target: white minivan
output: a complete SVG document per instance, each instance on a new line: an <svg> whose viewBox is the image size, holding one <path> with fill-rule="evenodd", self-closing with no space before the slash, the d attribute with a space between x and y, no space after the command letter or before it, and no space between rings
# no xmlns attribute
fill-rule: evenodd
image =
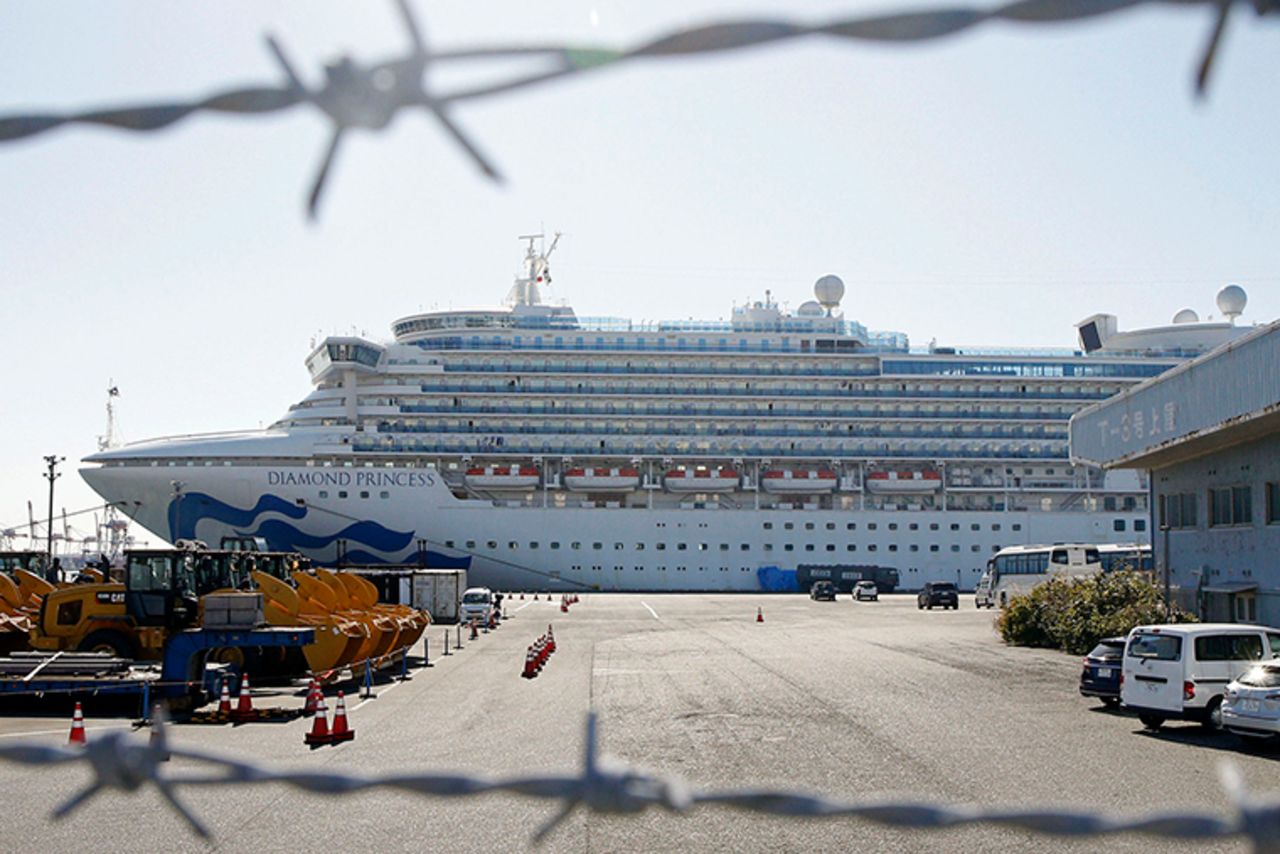
<svg viewBox="0 0 1280 854"><path fill-rule="evenodd" d="M493 608L493 595L490 589L486 587L473 587L464 591L459 611L459 622L464 625L468 624L473 620L482 625L488 624Z"/></svg>
<svg viewBox="0 0 1280 854"><path fill-rule="evenodd" d="M1243 624L1165 624L1134 627L1128 635L1122 669L1121 702L1136 713L1147 729L1157 730L1167 719L1197 720L1210 730L1222 729L1221 705L1223 694L1228 684L1260 661L1280 658L1280 630Z"/></svg>

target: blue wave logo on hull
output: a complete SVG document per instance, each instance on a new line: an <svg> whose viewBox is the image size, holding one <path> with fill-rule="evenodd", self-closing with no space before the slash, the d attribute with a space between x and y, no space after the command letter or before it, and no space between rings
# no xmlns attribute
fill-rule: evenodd
<svg viewBox="0 0 1280 854"><path fill-rule="evenodd" d="M315 550L323 549L340 540L356 542L385 553L399 552L409 546L413 538L413 532L397 532L371 521L356 522L336 533L325 536L309 535L283 520L270 519L261 523L255 532L245 532L250 536L260 536L266 539L273 550L288 551Z"/></svg>
<svg viewBox="0 0 1280 854"><path fill-rule="evenodd" d="M235 507L201 492L184 493L170 502L167 513L171 542L180 539L196 539L196 523L203 519L211 519L239 529L253 524L256 519L267 512L274 512L298 520L306 516L308 509L274 495L263 495L253 508L246 510Z"/></svg>

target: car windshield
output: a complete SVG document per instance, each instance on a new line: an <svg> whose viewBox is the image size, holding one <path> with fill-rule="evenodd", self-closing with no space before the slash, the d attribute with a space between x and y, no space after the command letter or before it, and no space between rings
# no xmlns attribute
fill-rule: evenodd
<svg viewBox="0 0 1280 854"><path fill-rule="evenodd" d="M866 581L859 581L857 586L864 589L874 587L874 582Z"/></svg>
<svg viewBox="0 0 1280 854"><path fill-rule="evenodd" d="M1252 668L1239 678L1239 684L1250 687L1265 688L1275 688L1280 687L1280 667L1270 666L1260 666Z"/></svg>
<svg viewBox="0 0 1280 854"><path fill-rule="evenodd" d="M955 585L951 583L936 583L932 585L932 590L945 592L955 590Z"/></svg>
<svg viewBox="0 0 1280 854"><path fill-rule="evenodd" d="M1180 659L1182 639L1175 636L1143 633L1133 636L1128 643L1128 657L1172 661Z"/></svg>
<svg viewBox="0 0 1280 854"><path fill-rule="evenodd" d="M1124 641L1101 641L1089 652L1088 657L1102 659L1113 659L1118 660L1122 655L1124 647Z"/></svg>
<svg viewBox="0 0 1280 854"><path fill-rule="evenodd" d="M479 592L469 592L464 594L463 602L467 604L483 604L489 601L487 593Z"/></svg>

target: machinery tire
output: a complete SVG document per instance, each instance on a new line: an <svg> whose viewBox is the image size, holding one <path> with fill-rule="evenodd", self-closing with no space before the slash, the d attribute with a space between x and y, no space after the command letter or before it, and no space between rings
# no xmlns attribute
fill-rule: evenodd
<svg viewBox="0 0 1280 854"><path fill-rule="evenodd" d="M1109 709L1117 709L1121 703L1118 697L1105 697L1101 699L1104 706Z"/></svg>
<svg viewBox="0 0 1280 854"><path fill-rule="evenodd" d="M84 638L77 647L78 651L90 651L109 652L118 658L133 659L138 655L131 638L121 632L108 629L100 629L92 632Z"/></svg>
<svg viewBox="0 0 1280 854"><path fill-rule="evenodd" d="M1145 728L1151 731L1157 731L1164 725L1164 719L1160 717L1143 713L1138 715L1139 720Z"/></svg>

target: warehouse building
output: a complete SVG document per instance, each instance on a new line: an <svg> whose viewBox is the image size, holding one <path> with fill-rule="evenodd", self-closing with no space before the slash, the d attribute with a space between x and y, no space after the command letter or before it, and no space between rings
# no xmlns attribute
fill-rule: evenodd
<svg viewBox="0 0 1280 854"><path fill-rule="evenodd" d="M1171 600L1205 620L1260 623L1280 627L1280 321L1257 328L1240 338L1075 415L1069 424L1072 462L1150 471L1154 565L1168 587Z"/></svg>

